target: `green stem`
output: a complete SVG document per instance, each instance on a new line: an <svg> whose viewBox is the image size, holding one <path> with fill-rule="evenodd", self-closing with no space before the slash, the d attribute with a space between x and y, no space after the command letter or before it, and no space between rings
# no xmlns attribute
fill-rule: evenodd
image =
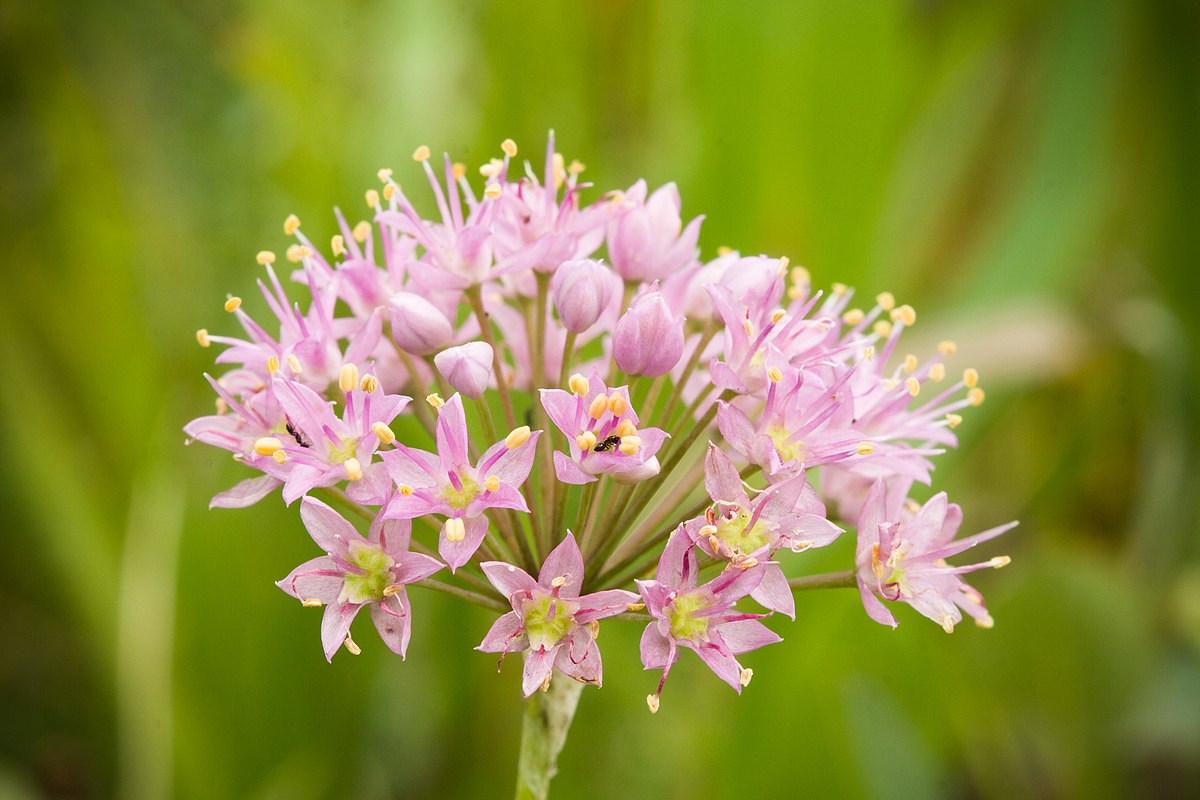
<svg viewBox="0 0 1200 800"><path fill-rule="evenodd" d="M802 590L834 588L849 588L857 586L856 574L852 569L836 572L793 578L787 581L793 592Z"/></svg>
<svg viewBox="0 0 1200 800"><path fill-rule="evenodd" d="M492 329L489 317L484 307L480 286L471 286L464 293L479 323L484 341L493 349L493 359L494 375L504 410L507 423L510 429L516 427L516 419L503 370L503 362Z"/></svg>
<svg viewBox="0 0 1200 800"><path fill-rule="evenodd" d="M432 578L426 578L409 585L425 587L496 610L502 610L510 609L509 605L494 597L489 597L467 589L442 582Z"/></svg>
<svg viewBox="0 0 1200 800"><path fill-rule="evenodd" d="M515 798L519 800L547 800L550 782L557 772L557 758L563 747L577 707L583 684L561 675L555 675L546 692L536 692L525 702Z"/></svg>

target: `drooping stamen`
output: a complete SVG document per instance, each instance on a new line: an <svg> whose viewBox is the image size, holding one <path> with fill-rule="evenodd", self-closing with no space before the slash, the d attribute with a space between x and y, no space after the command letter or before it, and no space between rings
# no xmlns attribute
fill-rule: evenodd
<svg viewBox="0 0 1200 800"><path fill-rule="evenodd" d="M357 458L352 457L346 459L343 463L347 476L350 481L358 481L363 479L363 473L361 465Z"/></svg>
<svg viewBox="0 0 1200 800"><path fill-rule="evenodd" d="M450 518L445 521L444 530L447 541L453 543L459 543L465 540L465 524L461 518Z"/></svg>

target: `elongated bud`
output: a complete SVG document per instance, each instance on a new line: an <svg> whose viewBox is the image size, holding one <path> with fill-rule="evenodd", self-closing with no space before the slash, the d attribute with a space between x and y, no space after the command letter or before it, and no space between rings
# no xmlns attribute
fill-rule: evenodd
<svg viewBox="0 0 1200 800"><path fill-rule="evenodd" d="M642 294L618 321L612 336L612 346L617 365L627 374L654 377L667 373L675 366L682 354L684 345L683 321L673 315L660 292L656 290Z"/></svg>
<svg viewBox="0 0 1200 800"><path fill-rule="evenodd" d="M440 310L422 296L408 292L398 292L389 299L392 327L392 337L400 348L413 355L427 355L444 347L450 342L453 335L453 328L450 322Z"/></svg>
<svg viewBox="0 0 1200 800"><path fill-rule="evenodd" d="M612 270L600 262L588 258L564 262L555 272L551 284L551 290L555 308L562 323L569 332L580 333L594 324L612 303L618 292L620 281Z"/></svg>
<svg viewBox="0 0 1200 800"><path fill-rule="evenodd" d="M464 396L473 399L481 398L487 389L492 376L493 360L493 348L485 342L476 341L447 349L437 354L434 359L435 366L452 387Z"/></svg>

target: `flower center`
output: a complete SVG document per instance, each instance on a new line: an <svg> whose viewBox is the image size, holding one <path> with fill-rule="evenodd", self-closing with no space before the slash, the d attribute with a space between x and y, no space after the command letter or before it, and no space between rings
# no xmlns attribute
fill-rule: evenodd
<svg viewBox="0 0 1200 800"><path fill-rule="evenodd" d="M340 439L340 446L330 445L329 450L329 462L335 464L341 464L356 454L357 439Z"/></svg>
<svg viewBox="0 0 1200 800"><path fill-rule="evenodd" d="M462 510L473 501L480 493L480 484L473 478L459 473L458 478L462 488L458 488L452 483L446 484L441 492L441 498L454 509Z"/></svg>
<svg viewBox="0 0 1200 800"><path fill-rule="evenodd" d="M770 437L781 460L785 462L789 462L803 459L806 447L802 441L793 440L789 441L790 432L780 425L774 425L768 427L764 432Z"/></svg>
<svg viewBox="0 0 1200 800"><path fill-rule="evenodd" d="M752 527L748 527L752 515L748 510L739 507L732 517L720 517L715 527L717 528L716 536L732 548L739 549L744 553L751 553L767 545L770 540L768 527L760 517Z"/></svg>
<svg viewBox="0 0 1200 800"><path fill-rule="evenodd" d="M577 603L544 593L539 593L524 603L522 610L525 630L532 650L549 649L557 645L575 624L574 616L579 607Z"/></svg>
<svg viewBox="0 0 1200 800"><path fill-rule="evenodd" d="M711 604L711 600L707 593L699 590L694 590L686 593L678 594L668 607L666 611L672 638L696 641L706 639L709 625L709 616L698 616L697 612L707 609Z"/></svg>
<svg viewBox="0 0 1200 800"><path fill-rule="evenodd" d="M366 542L352 541L349 546L349 563L363 571L361 575L346 573L339 602L362 603L382 600L384 589L395 580L391 570L396 562L381 548Z"/></svg>

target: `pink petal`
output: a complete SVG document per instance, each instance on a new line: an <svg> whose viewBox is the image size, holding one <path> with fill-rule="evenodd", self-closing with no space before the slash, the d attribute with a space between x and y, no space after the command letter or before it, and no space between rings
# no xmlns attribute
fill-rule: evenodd
<svg viewBox="0 0 1200 800"><path fill-rule="evenodd" d="M557 655L554 663L558 671L578 681L599 686L602 682L602 662L599 648L585 628L577 628L557 650Z"/></svg>
<svg viewBox="0 0 1200 800"><path fill-rule="evenodd" d="M301 505L301 517L311 537L326 552L345 557L349 542L363 538L353 526L332 508L319 500L306 496Z"/></svg>
<svg viewBox="0 0 1200 800"><path fill-rule="evenodd" d="M250 506L258 502L269 494L283 482L278 479L268 475L246 479L226 490L215 495L210 502L209 508L242 508Z"/></svg>
<svg viewBox="0 0 1200 800"><path fill-rule="evenodd" d="M524 497L518 488L509 484L502 483L496 491L490 491L476 499L468 509L468 513L482 512L485 508L508 508L528 513L529 509Z"/></svg>
<svg viewBox="0 0 1200 800"><path fill-rule="evenodd" d="M596 481L596 477L585 472L578 463L566 456L561 451L555 451L553 457L556 476L560 482L568 484L584 484Z"/></svg>
<svg viewBox="0 0 1200 800"><path fill-rule="evenodd" d="M481 566L485 575L501 595L507 599L517 592L532 592L540 588L539 584L522 569L504 562L491 561L484 562Z"/></svg>
<svg viewBox="0 0 1200 800"><path fill-rule="evenodd" d="M485 652L518 652L528 648L528 640L523 631L521 617L515 612L508 612L497 619L493 624L480 644L475 649Z"/></svg>
<svg viewBox="0 0 1200 800"><path fill-rule="evenodd" d="M575 614L575 621L582 624L612 616L626 611L629 604L638 602L640 598L637 594L625 590L613 589L593 593L577 598L581 608Z"/></svg>
<svg viewBox="0 0 1200 800"><path fill-rule="evenodd" d="M741 672L741 666L732 655L722 652L713 644L699 644L693 645L689 642L683 642L693 648L703 661L717 676L728 684L740 694L742 687L740 682Z"/></svg>
<svg viewBox="0 0 1200 800"><path fill-rule="evenodd" d="M724 623L719 626L720 635L731 652L736 655L756 649L760 647L782 641L780 637L756 619L745 619Z"/></svg>
<svg viewBox="0 0 1200 800"><path fill-rule="evenodd" d="M870 587L860 577L858 583L863 604L868 616L876 622L896 628L898 624L893 615L876 596Z"/></svg>
<svg viewBox="0 0 1200 800"><path fill-rule="evenodd" d="M411 607L405 591L401 591L386 597L378 604L371 604L370 609L371 616L380 637L389 649L405 657L411 633Z"/></svg>
<svg viewBox="0 0 1200 800"><path fill-rule="evenodd" d="M322 622L321 633L322 642L327 661L331 661L333 656L343 644L349 632L351 623L361 608L361 604L347 604L341 605L335 603L326 605Z"/></svg>
<svg viewBox="0 0 1200 800"><path fill-rule="evenodd" d="M396 564L392 570L395 584L406 584L416 582L432 575L439 571L444 565L433 557L420 553L406 552L393 555Z"/></svg>
<svg viewBox="0 0 1200 800"><path fill-rule="evenodd" d="M300 600L316 599L327 605L336 601L343 587L344 575L341 569L327 555L309 560L298 566L283 580L276 582L277 586L288 594Z"/></svg>
<svg viewBox="0 0 1200 800"><path fill-rule="evenodd" d="M698 571L697 560L692 552L693 544L680 525L671 535L660 557L656 575L657 581L667 586L677 588L694 586Z"/></svg>
<svg viewBox="0 0 1200 800"><path fill-rule="evenodd" d="M487 464L499 447L505 450L481 477L485 479L489 476L496 476L504 484L521 485L529 475L536 452L536 444L542 431L533 431L528 439L519 446L510 450L503 441L492 446L479 460L480 465Z"/></svg>
<svg viewBox="0 0 1200 800"><path fill-rule="evenodd" d="M794 596L786 578L778 564L768 563L761 583L749 594L752 598L766 608L786 615L795 620L795 609Z"/></svg>
<svg viewBox="0 0 1200 800"><path fill-rule="evenodd" d="M552 422L566 435L573 437L580 433L579 424L576 419L579 409L579 399L572 393L558 389L540 389L540 395L542 404Z"/></svg>
<svg viewBox="0 0 1200 800"><path fill-rule="evenodd" d="M556 647L549 650L531 650L526 654L522 683L523 695L528 698L535 691L539 689L542 684L552 672L556 651L560 648Z"/></svg>
<svg viewBox="0 0 1200 800"><path fill-rule="evenodd" d="M439 536L438 550L443 559L453 572L459 567L467 563L479 547L485 537L488 526L487 517L482 515L475 517L466 517L462 518L465 528L465 535L463 540L459 542L451 542L446 538L444 525Z"/></svg>
<svg viewBox="0 0 1200 800"><path fill-rule="evenodd" d="M584 565L582 556L573 535L569 531L565 538L547 556L539 573L539 584L548 587L555 578L562 577L566 580L560 590L560 596L567 598L574 598L578 596L582 586Z"/></svg>
<svg viewBox="0 0 1200 800"><path fill-rule="evenodd" d="M394 558L398 555L408 551L410 545L412 525L410 519L400 519L390 518L381 512L377 513L372 522L368 534L368 540L381 546L388 555Z"/></svg>
<svg viewBox="0 0 1200 800"><path fill-rule="evenodd" d="M645 669L665 669L669 664L671 649L668 641L657 629L657 624L653 622L644 629L640 642L640 650L641 660Z"/></svg>
<svg viewBox="0 0 1200 800"><path fill-rule="evenodd" d="M748 499L737 470L728 456L715 445L710 443L705 458L705 487L711 499L748 505Z"/></svg>

